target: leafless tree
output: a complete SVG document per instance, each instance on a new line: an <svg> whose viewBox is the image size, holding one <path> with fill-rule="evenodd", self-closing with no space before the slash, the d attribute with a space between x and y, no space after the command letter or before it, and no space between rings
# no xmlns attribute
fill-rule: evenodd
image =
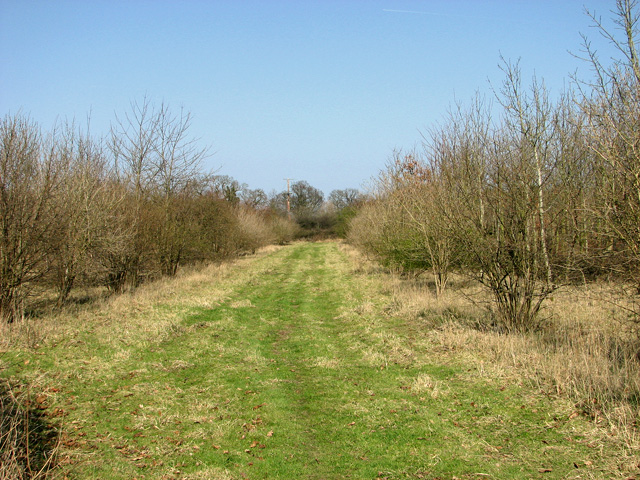
<svg viewBox="0 0 640 480"><path fill-rule="evenodd" d="M250 208L255 209L265 209L268 205L268 198L265 192L261 188L255 189L251 189L247 187L249 186L244 186L240 192L240 199L243 205Z"/></svg>
<svg viewBox="0 0 640 480"><path fill-rule="evenodd" d="M330 192L328 199L338 211L356 205L362 198L362 194L358 189L352 188L348 188L344 189L337 189Z"/></svg>
<svg viewBox="0 0 640 480"><path fill-rule="evenodd" d="M177 115L163 102L157 108L146 96L141 103L132 103L131 112L122 119L118 118L112 130L111 150L120 183L126 186L130 193L131 221L135 234L129 249L125 249L120 252L124 257L114 263L121 268L126 268L126 272L114 272L115 278L126 279L134 286L138 283L142 270L150 270L149 264L156 262L161 273L167 275L174 275L184 253L189 236L185 225L188 221L190 204L189 196L196 193L201 183L201 172L202 162L207 154L207 149L199 146L197 139L189 137L191 115L181 109Z"/></svg>
<svg viewBox="0 0 640 480"><path fill-rule="evenodd" d="M156 252L163 275L175 275L190 237L186 225L188 221L190 204L189 199L193 194L202 168L202 162L207 154L207 149L199 146L197 140L188 136L191 123L191 115L183 110L177 115L173 115L167 105L161 104L154 123L157 134L153 157L155 175L153 200L161 215L157 222L151 226Z"/></svg>
<svg viewBox="0 0 640 480"><path fill-rule="evenodd" d="M588 38L584 37L584 50L595 73L595 80L579 83L582 89L583 97L581 103L587 119L587 136L590 148L595 153L596 169L601 177L598 201L593 210L598 222L604 227L598 233L607 238L607 253L620 256L614 263L616 272L637 285L636 291L640 292L640 283L638 275L640 271L640 62L636 45L639 27L640 11L636 0L616 0L616 6L613 12L615 28L623 33L618 35L591 12L587 12L600 34L613 45L620 56L609 65L603 64ZM640 306L635 311L636 318L640 318Z"/></svg>
<svg viewBox="0 0 640 480"><path fill-rule="evenodd" d="M109 183L109 173L101 142L93 139L88 132L82 132L72 123L63 127L57 140L62 159L61 166L62 182L55 198L55 202L60 213L57 236L49 238L53 248L51 262L54 266L59 307L65 302L69 295L78 275L89 275L90 265L96 247L106 233L108 212L112 209L113 197L107 190Z"/></svg>
<svg viewBox="0 0 640 480"><path fill-rule="evenodd" d="M43 139L38 126L25 116L18 114L5 116L0 123L0 318L4 321L12 321L21 317L24 311L24 301L34 281L42 277L47 271L46 259L51 247L49 237L54 234L58 223L58 214L53 200L60 183L58 146L55 141L55 134Z"/></svg>
<svg viewBox="0 0 640 480"><path fill-rule="evenodd" d="M537 314L543 302L556 289L547 244L547 223L548 219L546 189L555 164L551 146L555 134L554 121L555 110L550 104L542 87L534 81L528 96L523 89L517 65L506 64L504 84L498 98L505 112L497 123L491 122L487 107L478 102L466 112L459 109L452 113L448 124L435 136L431 150L444 184L442 206L450 220L463 268L492 292L500 322L507 330L523 330L535 328Z"/></svg>
<svg viewBox="0 0 640 480"><path fill-rule="evenodd" d="M138 285L142 267L149 253L143 215L144 209L149 200L153 184L158 174L157 148L158 142L158 115L149 98L144 97L141 103L132 102L130 112L121 117L117 117L111 129L110 147L115 171L119 184L124 186L128 193L127 222L134 233L130 238L129 245L119 245L123 248L117 249L119 258L109 254L108 268L112 269L109 285L117 291L123 290L126 281L133 287Z"/></svg>
<svg viewBox="0 0 640 480"><path fill-rule="evenodd" d="M420 262L414 261L416 265L421 265L429 269L433 276L435 286L436 296L440 296L445 290L449 279L450 270L454 262L455 250L449 222L442 204L443 194L442 189L443 185L435 172L413 153L397 159L395 170L396 182L395 192L393 196L402 208L402 214L406 217L403 221L409 234L407 238L411 238L415 244L414 249L420 258Z"/></svg>

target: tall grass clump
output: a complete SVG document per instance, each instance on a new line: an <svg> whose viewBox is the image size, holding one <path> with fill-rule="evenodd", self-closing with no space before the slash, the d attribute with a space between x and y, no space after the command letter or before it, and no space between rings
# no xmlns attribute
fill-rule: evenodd
<svg viewBox="0 0 640 480"><path fill-rule="evenodd" d="M536 331L504 333L491 325L489 313L482 304L483 293L477 286L461 277L454 277L451 290L437 298L428 287L429 280L424 278L393 275L386 273L384 283L391 297L388 313L412 323L445 352L449 352L499 376L518 382L526 381L548 395L568 398L573 404L575 414L588 416L601 426L608 428L610 434L628 446L629 452L640 447L640 345L633 327L614 303L619 302L615 285L599 283L568 288L556 293L541 313L541 327Z"/></svg>

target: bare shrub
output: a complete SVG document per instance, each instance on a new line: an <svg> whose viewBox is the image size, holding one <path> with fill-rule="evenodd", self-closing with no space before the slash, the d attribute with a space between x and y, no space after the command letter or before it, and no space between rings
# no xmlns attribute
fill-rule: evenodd
<svg viewBox="0 0 640 480"><path fill-rule="evenodd" d="M594 154L594 165L599 181L594 193L595 199L591 212L598 227L595 233L601 240L603 248L600 253L602 257L614 259L606 265L616 276L636 285L636 291L632 293L633 308L627 309L633 321L640 323L640 181L640 152L638 148L640 140L640 61L636 46L640 17L637 0L616 0L613 21L616 29L621 31L623 35L618 36L593 14L589 13L597 30L613 45L619 55L610 65L604 65L585 36L584 47L589 62L595 72L594 81L581 83L583 96L580 105L585 113L587 126L586 131L588 144Z"/></svg>
<svg viewBox="0 0 640 480"><path fill-rule="evenodd" d="M238 246L240 250L254 253L259 248L275 242L276 236L267 219L263 213L249 208L238 208L235 210L238 221Z"/></svg>
<svg viewBox="0 0 640 480"><path fill-rule="evenodd" d="M13 321L24 314L24 302L34 282L42 277L48 269L47 257L52 247L49 237L55 234L58 216L54 199L60 183L59 158L60 153L53 134L44 140L37 125L21 115L11 116L6 115L0 123L0 225L0 317L0 321Z"/></svg>
<svg viewBox="0 0 640 480"><path fill-rule="evenodd" d="M13 384L5 379L0 379L0 479L5 480L40 479L53 478L59 444L59 440L53 427L48 424L44 416L38 408L45 401L38 397L34 397L26 386Z"/></svg>
<svg viewBox="0 0 640 480"><path fill-rule="evenodd" d="M58 292L57 303L59 307L66 302L78 278L83 276L86 281L97 276L93 260L99 244L104 237L114 232L107 233L109 215L114 205L118 200L109 191L110 171L100 142L91 138L88 132L83 133L73 124L67 124L63 129L58 140L64 160L61 164L62 181L54 200L60 215L56 235L48 238L52 245L51 262L53 266L55 286Z"/></svg>
<svg viewBox="0 0 640 480"><path fill-rule="evenodd" d="M444 185L437 176L436 171L424 163L417 154L412 153L404 156L396 155L395 164L390 172L394 186L393 200L401 206L403 216L402 220L403 232L409 240L416 254L415 269L420 270L420 267L430 270L433 276L436 296L443 294L447 285L451 269L456 263L456 246L450 227L451 223L445 213L442 202L444 197L442 190Z"/></svg>
<svg viewBox="0 0 640 480"><path fill-rule="evenodd" d="M283 245L290 242L295 239L298 235L300 227L295 222L290 219L277 214L278 213L274 213L269 216L270 227L275 237L275 242L280 245Z"/></svg>

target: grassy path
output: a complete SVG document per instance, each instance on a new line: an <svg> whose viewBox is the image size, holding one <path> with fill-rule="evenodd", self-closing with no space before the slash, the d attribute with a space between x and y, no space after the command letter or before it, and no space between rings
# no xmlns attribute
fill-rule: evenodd
<svg viewBox="0 0 640 480"><path fill-rule="evenodd" d="M611 474L599 470L606 453L590 445L584 434L590 426L583 418L572 418L551 400L521 385L505 383L434 345L416 327L382 312L389 301L373 278L354 274L348 259L336 243L298 244L246 261L227 272L225 287L201 282L186 294L177 287L171 298L184 296L182 303L166 300L156 301L152 309L139 312L123 310L123 318L103 322L81 334L42 346L35 352L14 352L14 364L49 388L48 410L64 412L63 457L67 457L70 478L224 479L453 478L610 478ZM174 319L155 330L137 317L151 318L170 312Z"/></svg>

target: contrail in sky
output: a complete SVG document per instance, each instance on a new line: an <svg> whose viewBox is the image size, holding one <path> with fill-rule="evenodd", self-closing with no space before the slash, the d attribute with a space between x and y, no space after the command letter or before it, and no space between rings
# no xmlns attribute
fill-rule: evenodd
<svg viewBox="0 0 640 480"><path fill-rule="evenodd" d="M493 18L482 16L475 16L459 14L452 14L442 13L423 11L403 10L393 9L382 9L383 12L412 14L434 16L438 16L456 18L466 18L483 19L490 20Z"/></svg>
<svg viewBox="0 0 640 480"><path fill-rule="evenodd" d="M383 9L384 12L401 13L419 14L424 15L445 16L450 16L450 15L432 12L420 11L401 10L389 9Z"/></svg>

